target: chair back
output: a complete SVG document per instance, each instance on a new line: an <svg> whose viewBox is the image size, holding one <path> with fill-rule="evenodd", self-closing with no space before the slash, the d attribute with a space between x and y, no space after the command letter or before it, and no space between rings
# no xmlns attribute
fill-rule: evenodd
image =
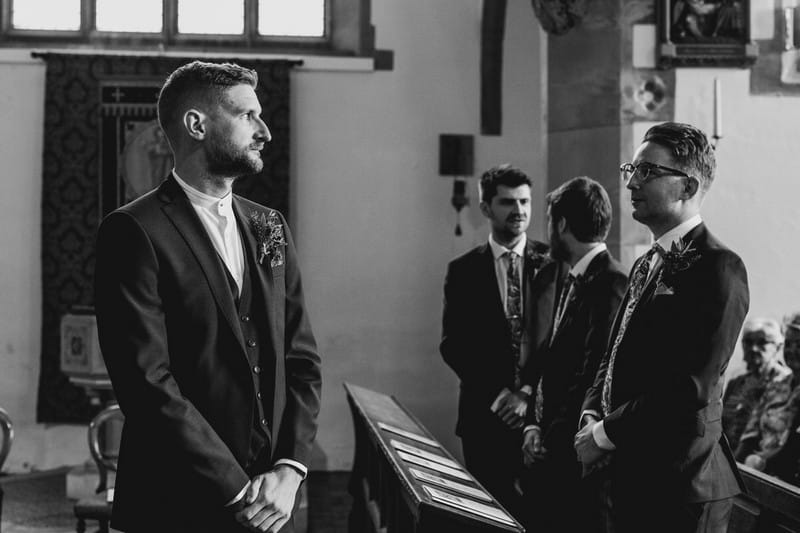
<svg viewBox="0 0 800 533"><path fill-rule="evenodd" d="M108 436L113 433L104 430L109 429L108 424L114 421L124 423L124 416L118 404L111 404L95 416L89 425L88 432L88 442L91 455L98 468L99 483L95 493L100 493L107 489L108 471L117 472L118 450L116 446L108 446Z"/></svg>
<svg viewBox="0 0 800 533"><path fill-rule="evenodd" d="M2 408L0 408L0 429L2 432L2 442L0 445L0 470L2 470L3 465L9 454L14 435L12 422L7 412Z"/></svg>

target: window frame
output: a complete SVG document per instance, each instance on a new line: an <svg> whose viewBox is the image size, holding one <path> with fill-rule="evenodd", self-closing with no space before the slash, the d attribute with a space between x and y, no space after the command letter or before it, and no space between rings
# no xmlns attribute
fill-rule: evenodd
<svg viewBox="0 0 800 533"><path fill-rule="evenodd" d="M178 0L162 0L163 10L162 31L157 33L100 31L95 28L95 0L80 0L81 26L79 30L40 30L16 29L11 27L12 2L21 0L0 0L0 47L48 47L109 50L128 49L163 52L230 52L297 53L321 55L340 55L371 56L374 50L374 43L369 22L369 0L324 0L324 33L323 37L262 35L258 33L258 0L243 0L245 9L244 31L242 35L215 34L184 34L178 32ZM335 18L355 15L359 18L355 26L351 20L337 25Z"/></svg>

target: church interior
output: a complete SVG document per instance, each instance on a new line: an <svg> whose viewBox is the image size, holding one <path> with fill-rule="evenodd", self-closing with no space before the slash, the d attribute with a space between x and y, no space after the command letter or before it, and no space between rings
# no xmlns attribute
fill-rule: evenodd
<svg viewBox="0 0 800 533"><path fill-rule="evenodd" d="M545 194L573 176L591 176L607 188L615 214L607 246L627 269L650 244L650 234L632 219L628 193L619 176L619 163L629 161L648 127L667 120L694 124L714 140L718 172L702 216L746 264L750 290L749 316L780 318L800 309L800 278L792 274L800 253L790 240L800 226L797 210L800 182L796 177L800 113L800 12L794 0L754 0L734 2L745 16L741 32L722 38L677 37L667 0L406 0L400 1L324 0L327 47L270 42L234 48L216 39L160 43L138 38L114 42L114 32L98 40L51 40L21 35L10 22L12 8L28 0L2 0L0 47L0 154L8 191L0 199L0 402L14 429L0 477L0 531L16 533L63 533L75 529L74 500L93 493L99 479L87 445L87 424L110 400L110 390L71 376L62 359L63 318L90 316L94 234L101 216L127 200L120 187L129 172L159 179L135 185L149 191L171 169L152 124L152 90L134 91L190 59L230 59L268 74L262 104L278 93L281 105L269 110L274 141L265 149L267 185L250 189L268 198L275 194L292 230L301 265L306 302L322 360L322 405L307 489L308 532L344 531L351 500L347 487L358 453L353 390L373 390L393 399L456 461L462 461L461 443L454 433L459 383L440 355L443 282L448 261L487 240L487 223L479 208L477 178L487 167L510 162L533 178L530 238L547 240ZM31 502L51 490L61 514L51 517ZM456 138L456 160L467 152L467 165L449 162L445 143ZM726 376L744 372L738 343ZM780 486L788 501L800 502L800 489ZM36 485L55 472L59 487ZM121 102L114 90L127 91L131 99ZM128 180L127 194L140 194ZM280 178L269 186L270 170Z"/></svg>

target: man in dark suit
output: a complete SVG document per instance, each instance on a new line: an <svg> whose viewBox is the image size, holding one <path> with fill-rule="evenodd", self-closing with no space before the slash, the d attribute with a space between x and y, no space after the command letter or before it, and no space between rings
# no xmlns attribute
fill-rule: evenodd
<svg viewBox="0 0 800 533"><path fill-rule="evenodd" d="M552 257L570 264L569 274L560 292L547 347L537 361L538 365L533 407L528 409L523 444L524 460L530 471L530 482L526 488L526 500L532 508L531 529L542 532L579 531L583 532L598 531L599 521L598 499L595 488L581 482L581 470L573 445L584 396L593 381L605 351L611 326L627 285L627 277L619 263L610 255L604 242L611 224L613 207L603 186L588 177L578 177L568 181L548 195L548 230Z"/></svg>
<svg viewBox="0 0 800 533"><path fill-rule="evenodd" d="M461 380L456 432L461 438L465 463L469 471L513 514L519 517L521 510L516 482L522 470L521 432L532 389L528 379L527 367L538 348L544 342L554 307L555 282L560 275L559 264L549 259L547 245L525 238L531 212L531 179L519 169L508 165L502 165L486 171L480 179L481 199L480 208L491 224L489 242L466 253L449 264L444 289L443 331L440 351L445 361L456 373Z"/></svg>
<svg viewBox="0 0 800 533"><path fill-rule="evenodd" d="M750 304L746 271L741 259L712 235L700 217L701 204L714 178L715 154L702 131L686 124L666 123L650 128L631 162L621 167L625 184L630 192L634 218L651 230L656 245L634 264L627 293L617 314L606 354L592 387L587 393L583 407L585 425L574 438L577 453L589 475L599 475L605 480L606 514L610 530L617 532L726 532L734 495L741 491L737 468L722 432L721 420L723 376Z"/></svg>
<svg viewBox="0 0 800 533"><path fill-rule="evenodd" d="M111 526L127 532L182 532L289 531L296 492L306 474L320 404L321 366L306 312L295 247L281 214L231 193L236 177L261 170L260 151L271 138L255 92L256 72L234 65L195 62L182 66L170 75L159 94L158 118L174 153L174 170L158 188L107 216L98 234L95 296L101 347L119 403L126 418L122 436Z"/></svg>

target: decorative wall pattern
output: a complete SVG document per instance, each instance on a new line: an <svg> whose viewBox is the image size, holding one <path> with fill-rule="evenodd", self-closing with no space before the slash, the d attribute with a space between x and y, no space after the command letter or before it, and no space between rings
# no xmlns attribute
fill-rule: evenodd
<svg viewBox="0 0 800 533"><path fill-rule="evenodd" d="M102 216L126 201L125 186L126 172L157 169L162 172L165 165L152 127L157 89L170 72L192 58L43 54L47 67L46 80L42 208L42 254L43 308L41 369L38 396L37 417L40 422L86 422L97 410L82 388L72 385L59 368L59 328L61 317L71 310L93 306L94 245L97 228ZM289 72L295 63L288 61L243 61L227 59L256 70L259 75L258 93L263 109L263 116L274 138L262 154L264 169L261 173L243 178L235 185L236 192L288 214L289 160ZM136 141L137 134L144 135L139 153L157 156L152 162L135 163L125 145Z"/></svg>

